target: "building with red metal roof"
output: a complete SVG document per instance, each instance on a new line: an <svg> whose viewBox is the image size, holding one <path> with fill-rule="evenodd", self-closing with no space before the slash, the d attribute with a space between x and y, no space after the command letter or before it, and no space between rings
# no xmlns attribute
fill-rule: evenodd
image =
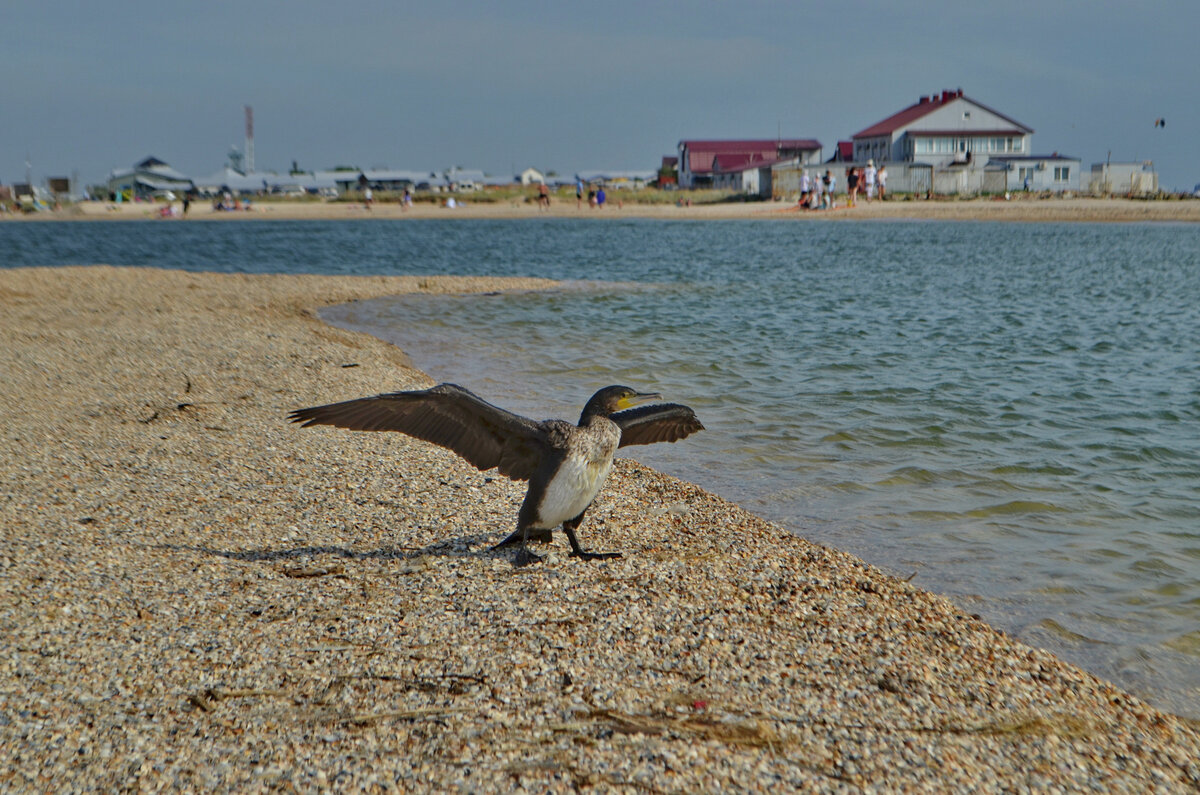
<svg viewBox="0 0 1200 795"><path fill-rule="evenodd" d="M820 162L821 145L816 139L765 139L761 140L684 140L679 142L679 186L683 188L706 187L712 186L716 175L723 172L740 171L760 167L768 167L774 163L791 160L796 160L803 164Z"/></svg>
<svg viewBox="0 0 1200 795"><path fill-rule="evenodd" d="M941 166L974 162L981 166L992 156L1010 156L1030 153L1033 129L964 95L961 89L945 90L939 95L921 96L916 103L868 127L853 135L853 160L863 162L872 159L878 162L910 162Z"/></svg>

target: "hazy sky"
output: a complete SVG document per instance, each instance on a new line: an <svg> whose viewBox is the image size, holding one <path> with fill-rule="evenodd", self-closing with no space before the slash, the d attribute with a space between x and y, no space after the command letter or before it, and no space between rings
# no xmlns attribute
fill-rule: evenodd
<svg viewBox="0 0 1200 795"><path fill-rule="evenodd" d="M229 146L243 144L243 104L254 107L258 170L317 169L340 165L440 170L455 164L503 176L532 165L565 174L594 169L655 169L683 138L816 137L830 154L835 143L929 94L959 87L970 97L1034 128L1034 152L1078 155L1086 172L1092 162L1153 159L1166 189L1189 188L1200 181L1200 83L1197 56L1200 4L1192 0L1147 0L1139 3L1102 0L925 0L798 2L534 2L259 0L188 2L118 0L73 2L0 0L0 41L7 75L0 85L0 182L22 181L28 157L35 180L74 173L89 184L152 153L190 176L209 174L223 166Z"/></svg>

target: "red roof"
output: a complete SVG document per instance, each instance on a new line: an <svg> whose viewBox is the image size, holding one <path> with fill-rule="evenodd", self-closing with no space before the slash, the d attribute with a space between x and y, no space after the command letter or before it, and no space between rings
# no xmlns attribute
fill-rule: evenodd
<svg viewBox="0 0 1200 795"><path fill-rule="evenodd" d="M769 157L763 158L757 153L744 154L740 153L733 154L717 154L712 161L712 173L723 173L743 171L752 167L765 167L789 160L792 158Z"/></svg>
<svg viewBox="0 0 1200 795"><path fill-rule="evenodd" d="M766 165L768 161L776 162L782 159L781 154L785 152L822 149L820 143L814 139L768 139L766 140L685 140L679 145L686 151L688 169L693 173L707 173L713 171L713 160L720 156L721 170L738 170L732 164L739 162L738 157L746 158L742 161L746 166L755 161L757 165Z"/></svg>
<svg viewBox="0 0 1200 795"><path fill-rule="evenodd" d="M1032 133L1033 130L998 112L964 96L962 90L943 91L941 95L921 96L918 102L883 120L853 135L853 139L890 135L899 129L958 99L963 99L1013 124L1016 129L1002 131L1006 134L1019 134ZM981 134L996 133L1000 131L977 131ZM956 134L962 133L962 130L956 130ZM971 130L972 135L978 132Z"/></svg>
<svg viewBox="0 0 1200 795"><path fill-rule="evenodd" d="M909 134L913 136L975 136L1022 135L1028 131L1023 128L991 128L987 129L972 129L968 130L958 129L947 129L943 130L937 129L911 131Z"/></svg>

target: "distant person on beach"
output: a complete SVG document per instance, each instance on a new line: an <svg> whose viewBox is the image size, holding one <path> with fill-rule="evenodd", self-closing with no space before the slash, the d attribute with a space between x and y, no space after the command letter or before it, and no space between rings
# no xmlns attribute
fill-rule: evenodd
<svg viewBox="0 0 1200 795"><path fill-rule="evenodd" d="M589 189L587 196L588 203L590 208L595 208L596 206L595 189Z"/></svg>
<svg viewBox="0 0 1200 795"><path fill-rule="evenodd" d="M369 186L364 189L364 209L370 210L373 200L373 194L371 189Z"/></svg>
<svg viewBox="0 0 1200 795"><path fill-rule="evenodd" d="M539 185L538 200L539 208L543 211L548 211L551 203L549 188L544 182Z"/></svg>
<svg viewBox="0 0 1200 795"><path fill-rule="evenodd" d="M882 202L886 197L886 184L887 174L886 163L881 163L878 169L877 177L879 197Z"/></svg>
<svg viewBox="0 0 1200 795"><path fill-rule="evenodd" d="M581 179L577 177L576 186L577 209L580 209L582 205L583 191L583 184Z"/></svg>
<svg viewBox="0 0 1200 795"><path fill-rule="evenodd" d="M401 206L403 211L407 211L412 205L412 196L409 189L406 187L403 193Z"/></svg>
<svg viewBox="0 0 1200 795"><path fill-rule="evenodd" d="M800 179L800 207L804 208L809 206L811 186L811 181L809 176L806 172L802 172Z"/></svg>
<svg viewBox="0 0 1200 795"><path fill-rule="evenodd" d="M182 215L186 217L190 206L190 195L184 194L182 201Z"/></svg>
<svg viewBox="0 0 1200 795"><path fill-rule="evenodd" d="M822 184L822 206L827 209L832 209L833 205L833 201L832 196L836 181L830 170L827 169L821 180Z"/></svg>
<svg viewBox="0 0 1200 795"><path fill-rule="evenodd" d="M869 159L863 175L865 186L865 190L867 201L870 202L874 197L877 179L877 171L873 159Z"/></svg>
<svg viewBox="0 0 1200 795"><path fill-rule="evenodd" d="M856 206L856 201L859 183L859 178L858 169L851 167L846 170L847 188L849 199L849 206L852 207Z"/></svg>
<svg viewBox="0 0 1200 795"><path fill-rule="evenodd" d="M606 193L602 184L597 190L596 199L598 209L603 209L604 205L606 201Z"/></svg>

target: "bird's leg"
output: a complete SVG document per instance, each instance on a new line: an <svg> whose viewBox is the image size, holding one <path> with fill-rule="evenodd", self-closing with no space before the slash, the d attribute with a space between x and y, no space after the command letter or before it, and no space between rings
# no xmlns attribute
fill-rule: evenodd
<svg viewBox="0 0 1200 795"><path fill-rule="evenodd" d="M528 548L529 534L529 528L525 527L520 530L521 538L520 547L513 563L517 566L524 566L542 561L542 556L532 553Z"/></svg>
<svg viewBox="0 0 1200 795"><path fill-rule="evenodd" d="M517 529L503 540L491 547L489 551L496 551L504 547L520 543L524 540L542 543L550 543L552 540L552 531L547 529Z"/></svg>
<svg viewBox="0 0 1200 795"><path fill-rule="evenodd" d="M609 559L621 557L621 553L617 552L596 553L583 550L579 543L574 530L580 525L583 519L583 514L580 515L574 519L564 522L562 526L570 544L572 549L571 555L586 560L592 560Z"/></svg>

